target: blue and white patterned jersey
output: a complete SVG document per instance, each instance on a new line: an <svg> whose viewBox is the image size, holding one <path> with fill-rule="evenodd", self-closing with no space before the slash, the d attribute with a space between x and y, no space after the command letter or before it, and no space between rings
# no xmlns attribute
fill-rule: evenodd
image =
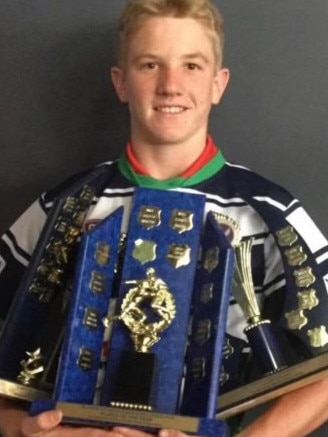
<svg viewBox="0 0 328 437"><path fill-rule="evenodd" d="M268 312L276 321L284 320L284 304L286 292L286 266L275 235L277 229L290 226L300 238L309 257L308 264L316 270L316 277L320 276L321 284L328 296L328 245L327 241L297 200L284 189L247 169L224 161L215 171L203 172L201 177L193 177L181 187L163 183L163 188L202 194L206 195L205 216L208 211L214 211L228 216L238 223L242 238L253 237L252 261L253 279L258 302L262 308L267 301L273 310ZM0 317L4 319L23 273L28 264L42 229L55 198L83 175L78 175L66 181L58 187L44 194L28 208L2 237L0 241ZM106 170L106 177L90 207L84 225L86 230L92 225L108 216L120 206L124 206L124 214L122 232L126 231L128 223L134 189L138 185L148 185L144 177L141 182L127 166L126 160L120 160L101 164ZM244 333L246 325L245 317L235 299L231 297L226 331L229 339L236 342L236 349L247 351L247 339ZM317 314L320 319L318 323L328 329L328 310L326 320L322 320L322 314ZM317 313L312 312L314 318Z"/></svg>

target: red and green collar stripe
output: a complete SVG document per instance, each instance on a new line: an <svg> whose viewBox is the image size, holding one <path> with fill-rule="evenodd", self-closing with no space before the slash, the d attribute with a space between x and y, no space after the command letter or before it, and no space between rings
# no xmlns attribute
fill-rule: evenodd
<svg viewBox="0 0 328 437"><path fill-rule="evenodd" d="M208 179L220 171L225 164L225 160L221 152L217 150L217 153L204 165L196 172L189 176L183 176L168 179L166 180L158 180L148 175L137 173L132 166L127 158L126 154L122 155L119 161L119 168L122 174L131 182L138 186L162 189L168 189L193 186L202 182Z"/></svg>

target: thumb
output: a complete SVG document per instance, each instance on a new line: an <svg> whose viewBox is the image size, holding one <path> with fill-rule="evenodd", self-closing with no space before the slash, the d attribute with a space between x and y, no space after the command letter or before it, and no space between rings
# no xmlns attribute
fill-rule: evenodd
<svg viewBox="0 0 328 437"><path fill-rule="evenodd" d="M62 419L63 413L59 410L50 410L33 417L28 417L24 418L22 423L21 430L23 435L27 437L41 437L45 432L50 431L54 428L59 425Z"/></svg>

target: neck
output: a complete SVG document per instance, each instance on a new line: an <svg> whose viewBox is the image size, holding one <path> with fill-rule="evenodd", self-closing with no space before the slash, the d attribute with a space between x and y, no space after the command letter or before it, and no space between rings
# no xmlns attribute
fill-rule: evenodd
<svg viewBox="0 0 328 437"><path fill-rule="evenodd" d="M203 151L206 143L206 135L201 140L199 139L183 144L170 144L154 145L135 141L132 135L131 139L133 154L139 163L149 176L159 180L164 180L180 176L188 168L196 161Z"/></svg>

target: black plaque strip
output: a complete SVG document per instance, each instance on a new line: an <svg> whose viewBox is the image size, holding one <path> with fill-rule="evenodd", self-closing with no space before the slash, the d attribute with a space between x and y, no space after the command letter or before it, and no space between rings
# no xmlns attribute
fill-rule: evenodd
<svg viewBox="0 0 328 437"><path fill-rule="evenodd" d="M135 405L149 406L152 400L151 398L152 388L156 368L155 355L150 353L142 353L127 351L123 351L120 362L119 370L116 381L115 390L113 397L117 405L129 403Z"/></svg>
<svg viewBox="0 0 328 437"><path fill-rule="evenodd" d="M104 169L100 168L88 176L82 179L55 201L46 222L33 254L29 265L17 291L15 299L7 317L1 332L0 343L0 376L6 379L15 379L20 371L20 361L25 358L26 351L34 351L38 346L39 335L54 306L62 308L62 305L57 305L58 299L63 299L67 277L68 265L82 225L96 190L104 175Z"/></svg>
<svg viewBox="0 0 328 437"><path fill-rule="evenodd" d="M229 305L231 286L234 267L234 249L210 211L207 217L202 245L202 260L197 272L193 300L193 318L192 331L187 351L185 384L181 409L181 413L201 417L215 417L219 385L220 373L225 335L227 313Z"/></svg>

